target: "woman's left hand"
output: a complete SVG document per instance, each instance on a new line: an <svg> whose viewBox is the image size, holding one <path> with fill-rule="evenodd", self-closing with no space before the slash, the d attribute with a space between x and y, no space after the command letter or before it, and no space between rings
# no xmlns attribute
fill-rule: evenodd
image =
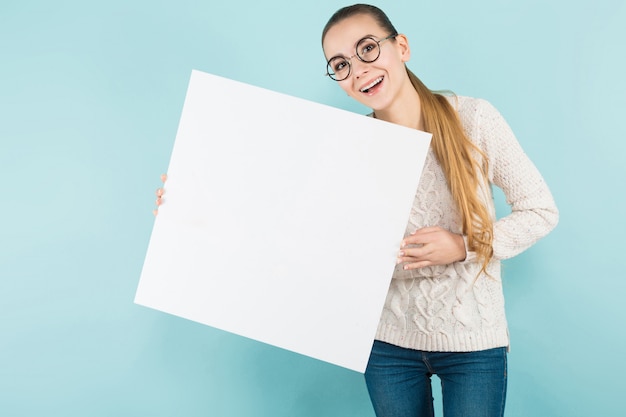
<svg viewBox="0 0 626 417"><path fill-rule="evenodd" d="M156 207L153 211L153 215L156 216L158 215L158 211L159 207L163 204L163 196L165 192L165 188L161 187L157 189L155 193L157 198L156 197L155 203ZM161 180L163 184L166 182L167 178L167 174L162 174L161 176Z"/></svg>
<svg viewBox="0 0 626 417"><path fill-rule="evenodd" d="M410 235L403 239L400 251L398 255L397 263L404 263L404 270L415 269L429 266L442 265L464 260L466 256L465 244L462 235L456 234L437 226L432 227L427 227L417 230Z"/></svg>

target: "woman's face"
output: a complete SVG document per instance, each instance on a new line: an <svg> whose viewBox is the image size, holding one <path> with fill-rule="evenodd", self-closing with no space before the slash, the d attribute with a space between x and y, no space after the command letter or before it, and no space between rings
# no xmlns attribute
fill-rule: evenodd
<svg viewBox="0 0 626 417"><path fill-rule="evenodd" d="M406 37L402 34L380 43L380 56L373 62L369 63L363 62L355 56L357 43L365 37L370 36L377 40L384 39L390 35L369 14L359 14L343 20L330 28L323 41L323 49L327 60L337 56L348 57L351 67L350 75L344 80L337 82L347 94L366 106L376 110L384 110L389 108L407 82L408 78L404 63L410 58L410 51Z"/></svg>

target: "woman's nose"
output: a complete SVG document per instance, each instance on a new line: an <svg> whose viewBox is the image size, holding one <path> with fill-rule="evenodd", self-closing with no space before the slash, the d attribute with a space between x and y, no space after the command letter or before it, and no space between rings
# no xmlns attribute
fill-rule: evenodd
<svg viewBox="0 0 626 417"><path fill-rule="evenodd" d="M354 59L352 63L352 69L355 77L358 78L362 76L364 74L368 72L369 64L362 61L358 59Z"/></svg>

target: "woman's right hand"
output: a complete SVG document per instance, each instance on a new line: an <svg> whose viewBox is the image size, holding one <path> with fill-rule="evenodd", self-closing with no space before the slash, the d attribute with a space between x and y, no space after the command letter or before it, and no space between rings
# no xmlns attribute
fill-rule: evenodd
<svg viewBox="0 0 626 417"><path fill-rule="evenodd" d="M155 193L157 197L155 203L157 207L153 210L153 214L154 216L158 215L158 210L159 206L163 204L164 200L163 201L163 196L165 193L165 188L161 187L157 189ZM160 178L163 184L167 179L167 174L162 174Z"/></svg>

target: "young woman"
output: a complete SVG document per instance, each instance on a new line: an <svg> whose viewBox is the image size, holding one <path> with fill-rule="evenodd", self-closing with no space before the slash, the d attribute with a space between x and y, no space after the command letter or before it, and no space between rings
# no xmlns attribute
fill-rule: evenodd
<svg viewBox="0 0 626 417"><path fill-rule="evenodd" d="M372 117L432 133L433 137L398 258L398 264L392 278L365 376L372 403L378 417L433 417L431 376L437 373L442 383L444 417L494 417L503 415L506 394L508 333L500 274L500 261L519 254L553 229L558 221L558 212L550 192L539 172L525 154L502 116L486 100L442 95L430 91L406 66L411 54L408 39L397 31L383 12L374 6L359 4L340 9L332 16L323 30L322 45L327 61L328 76L353 98L372 109ZM497 221L491 191L492 184L502 189L513 212ZM162 202L163 188L157 191L157 208Z"/></svg>
<svg viewBox="0 0 626 417"><path fill-rule="evenodd" d="M350 96L373 110L372 117L432 133L433 137L389 290L365 376L372 403L378 417L433 416L431 375L437 374L442 382L444 416L484 417L503 416L507 379L506 357L509 341L500 274L500 261L519 254L553 229L558 221L558 212L550 192L539 172L525 154L502 116L486 100L442 95L430 91L406 66L411 53L407 37L398 33L386 15L374 6L358 4L340 9L331 17L323 31L322 42L329 76ZM492 183L502 189L513 212L497 221L491 191Z"/></svg>

